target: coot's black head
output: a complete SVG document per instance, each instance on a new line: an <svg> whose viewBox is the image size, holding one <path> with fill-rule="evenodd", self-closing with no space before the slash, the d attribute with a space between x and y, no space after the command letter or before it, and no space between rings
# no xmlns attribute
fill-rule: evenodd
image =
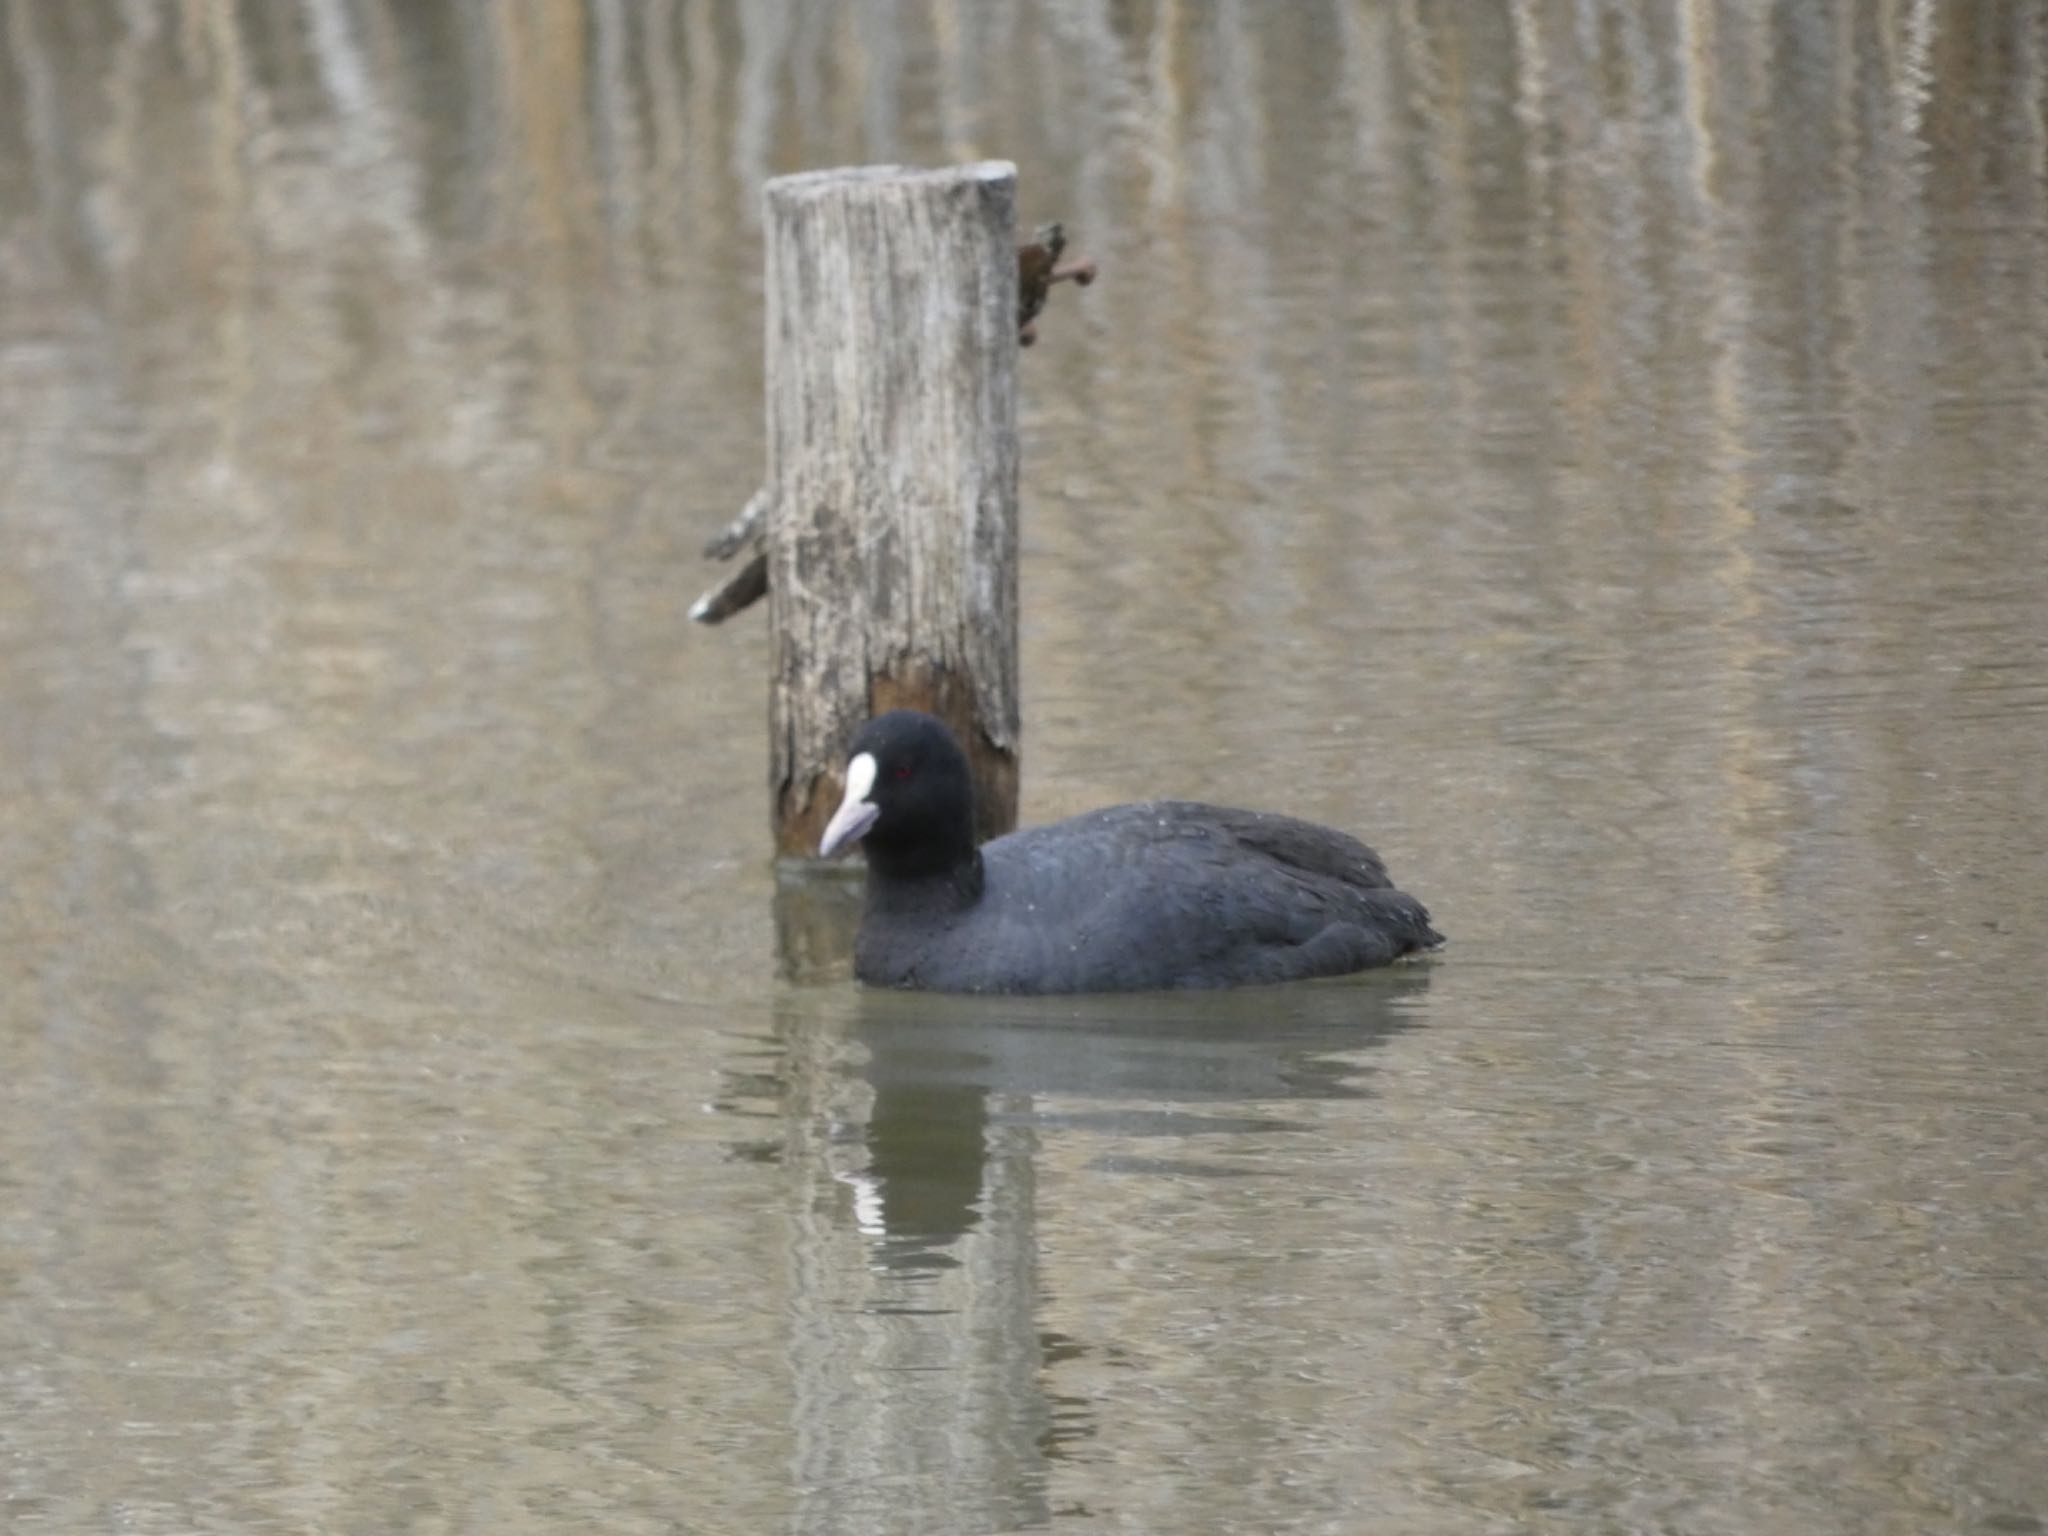
<svg viewBox="0 0 2048 1536"><path fill-rule="evenodd" d="M818 853L830 858L856 842L863 843L871 870L885 877L913 877L950 872L975 860L973 797L968 761L953 736L939 720L917 711L896 710L874 718L861 728L850 748L844 800L827 826Z"/></svg>

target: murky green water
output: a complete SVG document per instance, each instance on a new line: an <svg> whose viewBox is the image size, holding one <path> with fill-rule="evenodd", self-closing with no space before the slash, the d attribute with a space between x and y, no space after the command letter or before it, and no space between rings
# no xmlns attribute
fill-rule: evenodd
<svg viewBox="0 0 2048 1536"><path fill-rule="evenodd" d="M0 1524L24 1532L2032 1531L2048 1522L2048 595L2048 11L2034 4L1061 4L0 0ZM760 618L690 627L702 543L760 474L759 181L821 163L1016 159L1027 220L1062 217L1105 277L1059 298L1025 367L1026 817L1163 791L1282 809L1361 830L1454 937L1438 964L1276 993L1020 1004L894 998L777 979Z"/></svg>

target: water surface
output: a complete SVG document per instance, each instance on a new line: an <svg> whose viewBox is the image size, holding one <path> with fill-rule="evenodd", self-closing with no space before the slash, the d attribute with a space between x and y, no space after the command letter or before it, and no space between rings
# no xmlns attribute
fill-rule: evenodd
<svg viewBox="0 0 2048 1536"><path fill-rule="evenodd" d="M5 0L0 46L0 1492L11 1531L2028 1531L2048 1520L2048 1040L2048 518L2048 13L2033 4L1514 5L450 3ZM813 952L781 963L767 828L761 616L694 629L700 546L760 476L760 181L820 164L1015 159L1026 221L1061 217L1105 277L1059 296L1024 367L1025 815L1032 821L1156 792L1278 808L1362 831L1454 938L1441 961L1347 981L1215 997L984 1002L865 995Z"/></svg>

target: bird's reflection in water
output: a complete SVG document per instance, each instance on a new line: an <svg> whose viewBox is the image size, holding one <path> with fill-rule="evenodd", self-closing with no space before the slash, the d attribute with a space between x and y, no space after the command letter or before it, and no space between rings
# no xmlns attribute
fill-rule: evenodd
<svg viewBox="0 0 2048 1536"><path fill-rule="evenodd" d="M864 1137L868 1158L860 1215L881 1263L942 1264L944 1246L976 1226L984 1213L995 1130L1032 1144L1048 1128L1084 1128L1110 1136L1172 1139L1196 1134L1284 1132L1296 1127L1284 1108L1289 1101L1369 1097L1373 1064L1360 1056L1415 1022L1431 969L1426 963L1324 982L1222 992L993 999L862 990L850 1028L866 1054L859 1069L874 1093ZM1153 1161L1163 1170L1228 1176L1228 1165L1172 1163L1170 1145Z"/></svg>
<svg viewBox="0 0 2048 1536"><path fill-rule="evenodd" d="M991 1207L989 1168L994 1146L1034 1149L1037 1133L1052 1128L1086 1128L1106 1135L1168 1139L1202 1133L1289 1131L1286 1102L1367 1097L1373 1065L1361 1056L1419 1020L1434 961L1279 987L1210 991L1039 997L972 997L863 988L845 992L862 893L857 869L798 861L779 869L774 911L780 973L799 989L785 996L787 1018L809 1015L860 1049L838 1057L842 1072L864 1078L873 1099L861 1133L866 1167L838 1175L854 1189L854 1217L878 1266L915 1271L947 1267L947 1246L982 1222ZM1152 1160L1160 1169L1222 1177L1236 1171L1224 1165L1170 1162L1170 1154Z"/></svg>
<svg viewBox="0 0 2048 1536"><path fill-rule="evenodd" d="M1376 1048L1420 1020L1429 964L1263 990L988 999L850 987L847 983L857 884L796 878L781 882L776 915L787 987L780 1002L801 1199L791 1351L799 1399L797 1463L806 1487L889 1486L897 1503L879 1515L908 1528L1032 1528L1049 1520L1049 1467L1098 1433L1093 1392L1062 1392L1069 1361L1119 1358L1124 1340L1074 1337L1046 1325L1040 1254L1039 1170L1049 1140L1078 1134L1120 1149L1087 1165L1106 1176L1232 1177L1249 1170L1178 1156L1188 1136L1287 1134L1312 1122L1288 1106L1353 1099L1368 1114ZM843 1502L824 1501L818 1528L845 1528Z"/></svg>

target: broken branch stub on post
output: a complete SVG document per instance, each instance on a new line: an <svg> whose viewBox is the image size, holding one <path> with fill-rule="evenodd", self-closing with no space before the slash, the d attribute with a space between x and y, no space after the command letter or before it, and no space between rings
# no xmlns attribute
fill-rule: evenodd
<svg viewBox="0 0 2048 1536"><path fill-rule="evenodd" d="M767 593L767 562L760 549L765 537L766 492L763 488L752 495L736 519L705 544L705 559L728 562L743 551L750 553L746 564L700 596L688 611L692 621L715 626L750 606ZM1050 223L1037 229L1031 243L1018 247L1018 337L1020 346L1032 346L1037 338L1037 322L1058 282L1072 282L1081 287L1091 285L1098 273L1095 261L1085 258L1061 259L1067 241L1061 224Z"/></svg>
<svg viewBox="0 0 2048 1536"><path fill-rule="evenodd" d="M1020 346L1032 346L1036 340L1036 322L1049 299L1052 286L1069 280L1082 287L1092 284L1097 274L1096 263L1084 257L1062 262L1066 241L1063 225L1055 222L1040 227L1035 233L1033 241L1018 250L1019 286L1018 326Z"/></svg>
<svg viewBox="0 0 2048 1536"><path fill-rule="evenodd" d="M842 790L843 751L863 720L890 707L924 708L948 722L973 764L980 836L1014 826L1018 778L1016 377L1018 304L1013 165L991 162L935 171L866 167L777 178L766 186L768 478L763 526L773 652L771 691L772 791L778 853L811 854Z"/></svg>

